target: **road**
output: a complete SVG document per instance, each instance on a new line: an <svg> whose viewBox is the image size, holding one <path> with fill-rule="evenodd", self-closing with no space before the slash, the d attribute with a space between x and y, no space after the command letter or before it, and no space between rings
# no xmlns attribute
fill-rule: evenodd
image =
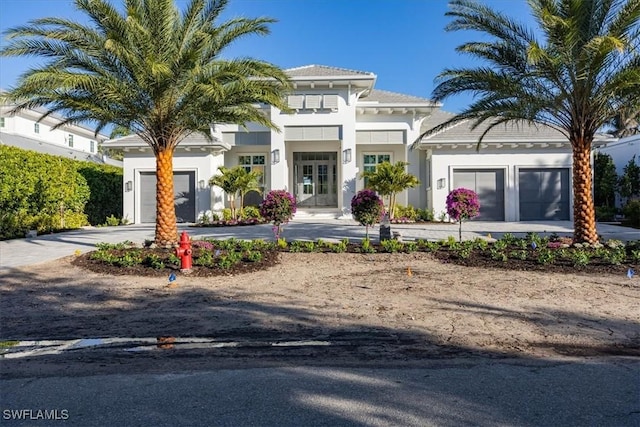
<svg viewBox="0 0 640 427"><path fill-rule="evenodd" d="M68 377L22 378L1 381L2 399L2 425L21 426L235 426L497 426L640 426L640 381L638 360L535 361L472 359L427 361L420 367L365 368L306 366L253 367L182 372L120 374ZM66 420L15 420L18 414L32 418L46 415L39 410Z"/></svg>

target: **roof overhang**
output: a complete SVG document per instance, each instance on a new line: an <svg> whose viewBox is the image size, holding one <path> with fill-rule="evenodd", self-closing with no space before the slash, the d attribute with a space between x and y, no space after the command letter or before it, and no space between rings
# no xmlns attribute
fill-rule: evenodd
<svg viewBox="0 0 640 427"><path fill-rule="evenodd" d="M358 102L356 109L357 114L371 114L375 115L380 114L412 114L417 113L421 115L430 114L435 108L439 108L441 104L435 103L388 103L366 102Z"/></svg>
<svg viewBox="0 0 640 427"><path fill-rule="evenodd" d="M351 76L298 76L290 77L293 89L301 89L305 88L312 89L326 88L331 89L338 87L344 88L348 87L354 90L360 90L369 91L374 87L377 76L373 75Z"/></svg>
<svg viewBox="0 0 640 427"><path fill-rule="evenodd" d="M217 138L208 139L200 135L191 135L180 142L176 148L176 150L189 152L194 151L209 152L207 153L218 154L227 151L231 149L231 145L222 141ZM130 135L120 138L103 142L103 148L114 148L121 149L125 152L144 152L151 151L151 147L137 135Z"/></svg>
<svg viewBox="0 0 640 427"><path fill-rule="evenodd" d="M560 149L571 149L571 145L568 140L526 141L485 141L480 144L479 149L518 150L543 149L555 148ZM420 143L415 149L422 150L458 150L462 151L475 150L478 148L478 142L477 141L457 141Z"/></svg>

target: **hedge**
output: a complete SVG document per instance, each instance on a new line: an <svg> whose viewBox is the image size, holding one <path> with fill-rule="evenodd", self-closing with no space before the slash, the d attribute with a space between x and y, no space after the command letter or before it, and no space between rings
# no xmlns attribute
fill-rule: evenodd
<svg viewBox="0 0 640 427"><path fill-rule="evenodd" d="M81 161L0 145L0 236L3 239L23 236L27 230L36 229L40 232L48 232L63 229L77 228L89 224L96 225L104 223L107 216L114 214L120 217L122 210L122 171L116 167Z"/></svg>

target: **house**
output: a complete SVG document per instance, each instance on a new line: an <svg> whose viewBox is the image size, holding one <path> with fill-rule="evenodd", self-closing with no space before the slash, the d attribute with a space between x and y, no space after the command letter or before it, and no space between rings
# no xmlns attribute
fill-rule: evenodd
<svg viewBox="0 0 640 427"><path fill-rule="evenodd" d="M477 140L483 128L472 130L469 123L461 123L419 142L416 149L409 148L423 131L445 121L451 115L440 109L441 105L424 98L375 89L376 77L374 73L317 65L286 69L293 83L293 90L287 100L292 113L285 113L271 106L261 106L279 128L280 132L251 123L245 125L211 124L212 140L193 135L182 141L175 151L174 164L176 211L179 221L192 222L207 211L219 211L225 207L225 196L219 188L208 186L208 181L220 166L232 167L237 165L264 172L263 190L284 189L295 195L302 213L323 213L349 219L351 197L365 185L359 174L384 161L408 161L408 171L420 178L421 186L406 191L398 197L398 204L433 209L436 215L445 211L446 196L451 189L463 186L478 191L482 205L480 219L503 221L548 220L572 220L571 148L565 136L549 128L529 126L500 126L486 136L480 150L476 151ZM133 219L136 224L155 221L155 159L151 149L138 137L133 135L104 142L105 147L122 149L124 153L124 216Z"/></svg>
<svg viewBox="0 0 640 427"><path fill-rule="evenodd" d="M640 165L640 133L617 140L613 140L600 146L597 151L601 153L610 155L615 165L618 176L622 176L624 172L624 168L635 155L635 162ZM621 207L623 202L618 194L616 194L616 203L618 207Z"/></svg>
<svg viewBox="0 0 640 427"><path fill-rule="evenodd" d="M10 113L15 105L2 104L0 108L0 144L17 147L42 153L98 163L105 163L121 167L122 163L99 154L99 145L108 137L104 135L95 135L95 131L84 126L68 124L56 129L52 129L64 120L60 115L52 114L41 120L39 119L46 113L45 109L39 108L22 110L16 113Z"/></svg>

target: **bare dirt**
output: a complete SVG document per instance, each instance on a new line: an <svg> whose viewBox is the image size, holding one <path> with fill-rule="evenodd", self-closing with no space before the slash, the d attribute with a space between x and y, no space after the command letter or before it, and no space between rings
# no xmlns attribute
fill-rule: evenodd
<svg viewBox="0 0 640 427"><path fill-rule="evenodd" d="M39 375L52 375L60 369L79 369L77 374L107 366L125 373L153 358L157 368L177 359L182 367L193 368L233 360L235 364L247 361L363 364L368 363L402 363L438 358L481 356L485 357L546 358L618 356L640 357L640 279L609 272L572 274L470 267L440 262L427 253L389 254L280 253L279 262L266 270L214 277L192 277L180 274L170 287L166 277L114 276L89 271L72 264L72 257L0 273L0 338L6 340L69 339L105 337L207 337L220 342L243 342L244 346L181 351L178 345L161 345L156 353L134 354L115 348L108 352L77 351L61 356L1 363L3 377L24 368L37 366ZM311 340L331 343L325 346L272 347L270 343Z"/></svg>

